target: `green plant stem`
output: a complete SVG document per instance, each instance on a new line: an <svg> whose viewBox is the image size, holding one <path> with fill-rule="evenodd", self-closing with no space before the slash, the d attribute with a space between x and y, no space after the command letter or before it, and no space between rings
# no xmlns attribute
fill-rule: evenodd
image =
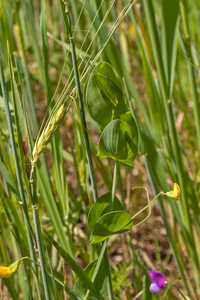
<svg viewBox="0 0 200 300"><path fill-rule="evenodd" d="M167 82L161 53L162 53L156 24L154 16L155 16L153 7L152 0L144 0L144 6L146 13L152 45L157 70L163 98L163 101L167 117L169 123L169 127L171 135L172 146L178 177L178 181L180 185L181 189L182 201L180 208L181 215L184 222L183 226L185 227L186 237L187 241L189 239L192 246L192 251L191 249L193 259L196 264L198 270L199 269L199 265L193 231L192 227L192 223L189 211L189 206L187 196L186 187L187 185L184 174L186 171L184 167L184 163L182 159L180 143L177 132L175 122L172 104L171 94L169 86L167 86Z"/></svg>
<svg viewBox="0 0 200 300"><path fill-rule="evenodd" d="M22 206L23 215L25 223L26 233L27 231L28 242L30 254L32 260L35 260L36 255L35 254L34 244L32 230L30 223L28 212L25 195L24 193L23 184L20 171L19 163L17 155L16 145L15 142L13 129L11 119L7 93L4 75L3 72L3 68L1 60L0 61L0 77L2 92L4 100L5 106L6 116L9 132L11 144L14 160L17 178L19 192L22 202L21 206ZM33 264L33 268L37 277L38 274L38 268L34 265ZM39 299L39 286L36 278L36 285L38 297Z"/></svg>
<svg viewBox="0 0 200 300"><path fill-rule="evenodd" d="M107 276L107 277L108 295L110 300L112 300L114 299L113 295L112 280L110 266L108 262L108 258L107 251L105 251L105 260ZM110 211L114 210L113 209L115 196L117 183L118 165L119 164L115 161L113 176L112 193L112 195L110 207ZM104 242L107 243L107 241Z"/></svg>
<svg viewBox="0 0 200 300"><path fill-rule="evenodd" d="M87 126L85 118L84 108L82 96L78 71L76 56L75 48L72 34L71 29L71 22L68 9L66 5L65 4L65 9L66 15L65 13L64 18L66 17L67 18L66 22L67 30L69 37L71 48L73 66L78 96L80 113L82 126L83 130L83 134L86 151L87 158L90 177L92 187L94 202L96 202L98 198L98 195L94 170L92 159L91 151L90 147L88 134L87 130ZM109 300L113 300L113 295L111 277L110 269L107 255L106 251L104 257L106 267L107 279L108 286Z"/></svg>
<svg viewBox="0 0 200 300"><path fill-rule="evenodd" d="M176 289L180 294L183 298L184 300L188 300L187 299L180 290L174 283L167 283L175 287Z"/></svg>
<svg viewBox="0 0 200 300"><path fill-rule="evenodd" d="M9 222L11 224L13 233L14 231L15 238L19 245L20 243L21 245L21 240L18 228L12 216L12 213L11 215L9 210L8 210L6 202L4 204L4 200L2 198L2 203L4 207L5 212ZM25 274L25 275L27 278L28 288L31 299L33 299L32 292L32 290L29 277L28 275L28 271L27 271L25 263L23 261L23 267ZM11 199L11 197L9 187L6 181L4 179L4 184L7 196ZM22 257L24 252L18 244L18 249L20 257L21 255ZM0 158L2 161L2 157L0 152ZM25 257L21 259L20 260L20 261L24 259L25 259ZM32 261L30 258L28 259Z"/></svg>
<svg viewBox="0 0 200 300"><path fill-rule="evenodd" d="M118 168L118 164L115 160L114 171L113 177L112 192L112 196L110 208L110 211L114 210L113 209L115 196L117 183Z"/></svg>
<svg viewBox="0 0 200 300"><path fill-rule="evenodd" d="M147 208L154 202L155 202L155 201L159 196L164 194L164 192L160 192L152 201L141 210L132 217L131 218L132 220L136 217Z"/></svg>
<svg viewBox="0 0 200 300"><path fill-rule="evenodd" d="M163 201L160 201L159 198L157 202L159 209L159 210L163 220L165 228L166 228L167 234L171 248L172 248L174 256L175 259L183 282L189 296L190 296L190 290L188 286L186 278L184 272L185 269L183 263L182 259L174 241L172 234L171 229L169 225L164 207ZM157 194L158 192L158 186L156 182L149 162L147 158L145 160L145 166L148 173L148 174L152 188L153 188L154 194ZM194 299L197 300L197 298Z"/></svg>
<svg viewBox="0 0 200 300"><path fill-rule="evenodd" d="M186 193L185 189L186 185L184 181L183 175L184 173L183 168L183 164L181 159L180 150L178 142L177 132L176 131L174 118L172 108L172 104L169 93L164 69L162 57L161 52L160 42L154 17L154 12L152 2L151 0L145 0L144 5L148 22L154 55L157 71L162 93L166 112L172 137L171 138L173 147L172 148L174 153L175 161L177 166L178 178L181 188L183 201L181 209L183 218L185 221L185 226L187 229L189 236L193 237L193 233L189 213L189 209L188 202L186 198ZM192 239L194 246L194 237Z"/></svg>
<svg viewBox="0 0 200 300"><path fill-rule="evenodd" d="M78 96L80 114L83 132L85 146L88 164L90 177L92 187L94 202L96 202L98 198L97 188L96 183L95 177L93 164L92 160L92 156L90 148L89 139L87 130L87 126L85 118L84 106L81 91L79 76L78 71L76 56L74 43L72 34L71 29L71 22L68 9L66 7L66 12L67 20L68 28L67 26L70 41L72 57L73 66Z"/></svg>
<svg viewBox="0 0 200 300"><path fill-rule="evenodd" d="M107 244L107 242L105 241L101 244L103 245L99 256L98 259L94 272L92 276L91 282L92 281L93 283L96 277L100 266L102 262L103 257L104 257ZM90 295L90 290L87 290L87 292L84 298L84 300L88 300Z"/></svg>
<svg viewBox="0 0 200 300"><path fill-rule="evenodd" d="M192 45L190 37L190 33L188 20L187 13L187 3L180 1L180 9L183 23L183 27L184 31L186 48L187 56L190 60L190 63L187 64L188 68L189 77L192 95L192 100L194 104L194 115L196 126L197 136L198 150L200 156L200 114L199 103L200 105L197 89L198 87L196 83L195 73L195 69L193 65L193 61L191 45Z"/></svg>
<svg viewBox="0 0 200 300"><path fill-rule="evenodd" d="M36 192L36 187L35 182L33 178L33 174L31 170L30 178L31 186L32 205L33 213L33 217L35 229L37 245L38 249L39 256L41 267L42 278L44 287L45 297L47 300L51 300L49 288L47 275L45 261L44 257L42 240L41 227L40 223L38 210L39 206L38 199Z"/></svg>
<svg viewBox="0 0 200 300"><path fill-rule="evenodd" d="M118 163L118 179L119 189L121 194L123 207L124 209L126 208L125 201L125 193L123 187L122 179L121 177L120 166Z"/></svg>
<svg viewBox="0 0 200 300"><path fill-rule="evenodd" d="M107 282L108 294L109 300L113 300L114 298L112 284L112 280L111 271L108 258L107 250L106 248L104 256L105 266L106 272ZM103 243L106 243L107 245L107 240Z"/></svg>
<svg viewBox="0 0 200 300"><path fill-rule="evenodd" d="M107 252L106 250L107 240L106 240L102 243L102 247L101 252L99 256L98 261L93 274L92 278L92 282L94 282L95 279L102 260L103 254L105 258L106 269L107 275L107 282L109 299L113 299L113 295L112 282L110 266L109 267L108 260ZM114 210L113 209L115 195L117 183L118 165L119 164L115 161L113 176L112 192L112 196L110 206L110 211ZM84 299L84 300L88 300L90 293L90 291L88 290Z"/></svg>

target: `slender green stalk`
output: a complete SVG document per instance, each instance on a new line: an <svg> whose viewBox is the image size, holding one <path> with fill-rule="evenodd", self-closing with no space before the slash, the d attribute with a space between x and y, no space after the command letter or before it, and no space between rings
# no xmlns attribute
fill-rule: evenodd
<svg viewBox="0 0 200 300"><path fill-rule="evenodd" d="M152 201L137 213L132 217L131 218L132 220L136 217L147 208L154 202L155 202L158 197L164 194L164 192L160 192Z"/></svg>
<svg viewBox="0 0 200 300"><path fill-rule="evenodd" d="M172 283L171 285L175 287L176 289L180 294L183 298L184 300L188 300L187 299L176 285ZM168 284L169 284L169 283L168 282Z"/></svg>
<svg viewBox="0 0 200 300"><path fill-rule="evenodd" d="M105 263L107 275L107 282L109 299L114 299L113 296L112 282L110 266L109 267L108 260L107 252L106 250L107 240L102 243L102 247L100 255L92 277L92 281L94 282L100 266L103 254L104 254L105 259ZM115 160L113 179L112 190L112 196L110 206L110 211L114 210L113 209L114 202L116 189L117 183L118 168L118 164ZM84 299L84 300L88 300L90 293L90 291L88 290Z"/></svg>
<svg viewBox="0 0 200 300"><path fill-rule="evenodd" d="M8 208L6 202L5 203L3 197L2 199L2 203L4 207L5 212L9 222L11 224L12 228L12 233L14 233L16 241L18 242L18 248L19 254L20 256L24 256L24 252L22 248L19 245L21 244L21 240L19 232L17 225L14 220L13 217ZM27 271L25 263L23 261L23 268L25 273L26 279L27 277L28 288L31 299L33 299L31 286L30 281L30 279L28 275L28 271ZM11 197L9 187L6 181L4 179L4 183L6 191L7 196L11 199ZM1 151L0 153L0 158L2 161Z"/></svg>
<svg viewBox="0 0 200 300"><path fill-rule="evenodd" d="M125 193L123 187L122 179L121 177L120 166L118 163L118 179L119 189L121 194L123 207L124 209L126 208L125 201Z"/></svg>
<svg viewBox="0 0 200 300"><path fill-rule="evenodd" d="M95 279L98 273L98 271L102 262L102 260L104 256L107 244L106 240L105 242L104 240L103 244L100 254L98 258L98 260L94 271L93 274L91 281L94 282ZM90 295L90 290L87 290L87 292L85 296L84 300L88 300Z"/></svg>
<svg viewBox="0 0 200 300"><path fill-rule="evenodd" d="M188 68L190 84L191 88L192 95L192 99L194 104L194 115L196 126L197 136L198 150L200 156L200 117L199 100L199 96L197 90L198 87L196 83L195 73L195 69L193 65L192 51L191 47L192 43L190 39L190 34L188 21L187 12L186 14L187 6L187 5L184 0L184 4L181 0L180 2L180 6L183 23L183 27L184 31L186 46L187 56L190 60L191 62L187 64Z"/></svg>
<svg viewBox="0 0 200 300"><path fill-rule="evenodd" d="M114 298L113 291L112 282L111 271L108 258L107 250L106 248L104 256L105 266L106 272L107 282L108 294L109 300L113 300ZM107 244L107 241L103 242Z"/></svg>
<svg viewBox="0 0 200 300"><path fill-rule="evenodd" d="M35 182L33 179L33 174L31 170L30 180L31 184L31 185L32 207L33 211L34 227L35 226L36 239L38 250L41 267L42 278L44 287L45 299L49 300L51 299L50 294L47 275L45 262L43 250L42 238L41 229L38 211L39 206L38 199L36 192L36 187Z"/></svg>
<svg viewBox="0 0 200 300"><path fill-rule="evenodd" d="M97 188L96 183L92 158L89 142L89 139L87 130L87 126L85 118L84 106L82 97L80 84L78 70L76 56L74 43L73 38L71 31L71 22L68 9L66 8L67 25L68 25L67 29L68 31L72 53L73 68L74 70L75 79L77 90L79 103L79 107L82 125L83 131L84 140L87 158L90 176L91 183L92 187L94 202L96 202L98 198Z"/></svg>
<svg viewBox="0 0 200 300"><path fill-rule="evenodd" d="M189 209L188 202L186 198L186 193L185 189L184 176L183 165L180 153L177 134L175 126L174 118L172 108L172 101L168 101L170 96L168 90L166 78L162 59L161 52L160 42L156 25L154 17L154 12L152 2L151 0L145 0L144 5L147 17L147 21L149 25L150 34L152 42L152 46L154 54L158 76L162 92L164 103L165 108L172 136L172 143L173 147L172 147L174 154L177 167L178 177L182 192L182 198L184 199L183 203L183 207L181 209L183 215L185 220L185 225L191 237L193 236L193 234L189 214Z"/></svg>
<svg viewBox="0 0 200 300"><path fill-rule="evenodd" d="M174 115L172 103L170 86L167 85L167 81L164 69L163 60L162 61L160 42L154 16L154 12L152 2L151 0L145 0L144 5L148 22L154 56L162 93L164 105L166 112L170 130L171 136L173 155L174 153L174 159L178 176L178 181L181 187L182 201L180 208L181 216L184 221L183 225L185 234L185 238L190 241L191 245L190 250L194 261L195 261L197 269L199 269L199 265L194 238L191 219L189 211L189 206L187 196L186 188L187 184L186 181L184 164L181 153L182 152L174 118Z"/></svg>
<svg viewBox="0 0 200 300"><path fill-rule="evenodd" d="M77 64L75 49L73 38L71 30L71 22L69 14L69 12L66 5L65 6L65 10L66 14L63 16L67 18L66 23L67 31L69 36L71 48L73 66L78 96L80 113L83 130L84 141L85 145L86 152L88 164L91 183L92 187L94 202L96 202L98 198L98 195L94 170L92 159L91 151L90 147L86 121L85 119L85 115L83 101L81 91L80 83ZM104 259L105 259L106 269L108 281L108 285L109 299L113 300L113 294L112 287L111 276L108 259L107 254L107 252L105 252Z"/></svg>
<svg viewBox="0 0 200 300"><path fill-rule="evenodd" d="M177 265L179 269L180 275L184 284L185 288L186 289L189 296L190 296L190 292L185 276L184 272L185 270L183 263L183 262L177 248L172 235L171 229L169 225L164 207L163 202L158 200L157 205L158 205L160 213L162 217L164 223L165 229L166 227L167 234L171 248L172 248L174 257L176 261ZM157 194L159 190L157 185L149 163L147 158L146 160L145 158L145 166L147 170L151 185L155 194Z"/></svg>
<svg viewBox="0 0 200 300"><path fill-rule="evenodd" d="M110 266L109 267L108 260L107 251L105 251L105 261L107 274L107 278L108 294L110 300L114 299L113 293L112 282ZM115 160L114 171L113 177L112 192L112 197L110 207L110 211L114 210L113 209L115 196L117 184L118 165L118 164ZM107 244L107 241L106 242Z"/></svg>
<svg viewBox="0 0 200 300"><path fill-rule="evenodd" d="M3 233L3 229L2 224L1 225L2 220L0 220L0 236L1 252L1 256L4 262L8 267L9 264L8 251L6 243L6 239ZM12 298L13 299L17 299L17 294L14 288L14 281L12 277L10 278L8 278L7 286L9 290L10 294Z"/></svg>
<svg viewBox="0 0 200 300"><path fill-rule="evenodd" d="M110 211L114 210L113 209L115 196L117 183L118 168L118 164L115 160L114 171L113 178L112 193L112 197L110 207Z"/></svg>
<svg viewBox="0 0 200 300"><path fill-rule="evenodd" d="M30 254L32 260L35 260L36 255L35 254L34 243L33 239L32 230L30 223L26 201L25 195L24 192L22 179L21 177L19 163L16 148L13 129L11 119L7 93L4 75L3 72L3 68L1 60L0 62L0 78L3 97L4 99L5 107L7 122L10 136L11 144L14 160L17 178L20 197L22 201L22 209L25 222L26 232L27 232L28 242ZM33 264L33 268L35 272L35 273L37 277L38 272L38 268L34 265ZM36 285L38 296L39 299L39 287L36 278Z"/></svg>

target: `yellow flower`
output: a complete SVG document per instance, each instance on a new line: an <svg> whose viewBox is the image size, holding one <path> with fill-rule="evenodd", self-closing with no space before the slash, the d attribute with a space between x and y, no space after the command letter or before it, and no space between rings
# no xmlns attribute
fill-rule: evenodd
<svg viewBox="0 0 200 300"><path fill-rule="evenodd" d="M17 260L17 261L7 267L1 266L0 267L0 276L5 278L9 278L11 276L17 271L21 260Z"/></svg>
<svg viewBox="0 0 200 300"><path fill-rule="evenodd" d="M179 185L176 183L174 183L174 189L171 191L164 194L166 195L172 199L174 200L178 200L181 192L180 189Z"/></svg>

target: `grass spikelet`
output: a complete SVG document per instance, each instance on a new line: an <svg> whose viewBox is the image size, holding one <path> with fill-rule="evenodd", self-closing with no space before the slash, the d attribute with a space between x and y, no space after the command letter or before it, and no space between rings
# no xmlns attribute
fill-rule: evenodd
<svg viewBox="0 0 200 300"><path fill-rule="evenodd" d="M58 127L59 127L62 121L69 106L65 109L63 104L53 116L49 121L48 123L42 132L41 136L39 138L36 142L34 146L32 156L33 154L33 158L31 162L32 168L32 172L34 171L34 167L36 162L37 162L38 158L44 151L48 143L49 143Z"/></svg>

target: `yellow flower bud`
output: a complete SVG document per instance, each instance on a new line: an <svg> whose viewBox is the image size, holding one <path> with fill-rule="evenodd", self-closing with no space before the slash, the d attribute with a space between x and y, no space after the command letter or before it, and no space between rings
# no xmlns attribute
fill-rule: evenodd
<svg viewBox="0 0 200 300"><path fill-rule="evenodd" d="M7 267L1 266L0 267L0 276L6 278L8 278L14 274L18 269L20 262L20 260L17 260L17 261Z"/></svg>
<svg viewBox="0 0 200 300"><path fill-rule="evenodd" d="M176 183L174 183L174 189L171 191L164 194L174 200L178 200L181 192L180 189L179 185Z"/></svg>

